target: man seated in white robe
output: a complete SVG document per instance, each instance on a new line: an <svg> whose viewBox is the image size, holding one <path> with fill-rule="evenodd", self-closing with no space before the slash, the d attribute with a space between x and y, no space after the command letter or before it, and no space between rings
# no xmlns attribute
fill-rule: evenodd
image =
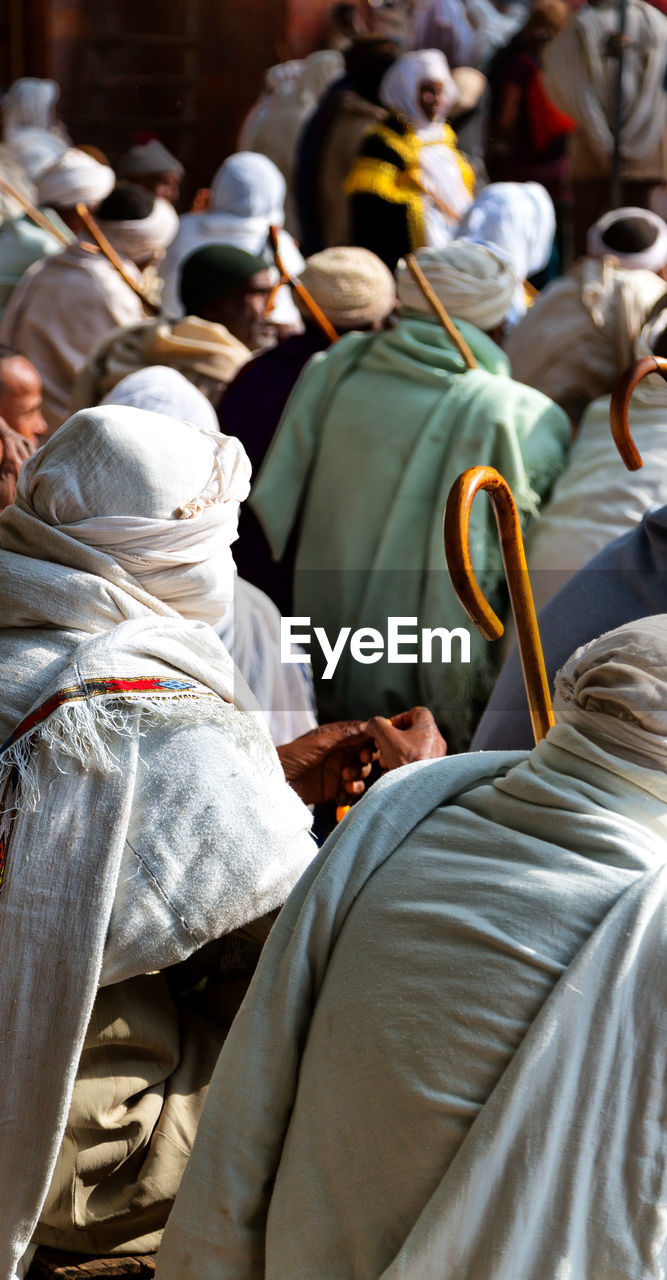
<svg viewBox="0 0 667 1280"><path fill-rule="evenodd" d="M20 349L36 366L43 380L44 415L52 432L68 417L70 396L76 376L97 343L111 330L145 319L146 313L141 297L141 271L157 258L177 232L178 220L172 205L140 189L119 184L100 204L97 216L100 228L120 258L126 279L105 255L85 238L31 267L15 290L0 323L0 340Z"/></svg>
<svg viewBox="0 0 667 1280"><path fill-rule="evenodd" d="M549 283L503 345L516 380L542 391L565 409L576 424L591 401L610 392L632 358L632 346L654 308L667 290L664 277L667 269L667 228L661 216L628 206L606 215L590 227L586 252L565 275Z"/></svg>
<svg viewBox="0 0 667 1280"><path fill-rule="evenodd" d="M555 726L531 753L472 754L408 767L375 786L325 846L284 907L216 1068L195 1145L158 1255L157 1280L444 1280L602 1280L659 1277L664 1256L665 1042L664 956L667 939L667 616L624 626L574 654L556 679ZM393 751L392 726L371 724L387 764Z"/></svg>

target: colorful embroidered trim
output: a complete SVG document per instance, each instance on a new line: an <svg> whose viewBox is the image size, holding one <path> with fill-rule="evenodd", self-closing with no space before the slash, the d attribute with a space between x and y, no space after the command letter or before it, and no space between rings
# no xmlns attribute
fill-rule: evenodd
<svg viewBox="0 0 667 1280"><path fill-rule="evenodd" d="M0 755L12 747L18 739L30 732L57 709L66 703L82 701L93 697L117 694L167 692L179 692L197 689L202 696L218 697L214 693L199 686L193 682L174 678L157 678L137 677L128 679L108 678L95 678L60 690L24 719L0 748Z"/></svg>

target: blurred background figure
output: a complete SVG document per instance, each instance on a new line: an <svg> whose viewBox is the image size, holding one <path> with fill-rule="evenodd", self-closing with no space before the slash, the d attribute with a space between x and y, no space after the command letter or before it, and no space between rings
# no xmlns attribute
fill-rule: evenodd
<svg viewBox="0 0 667 1280"><path fill-rule="evenodd" d="M118 162L117 171L119 178L143 187L154 195L168 200L177 207L181 184L185 172L183 166L156 137L149 137L142 141L138 141L123 154Z"/></svg>

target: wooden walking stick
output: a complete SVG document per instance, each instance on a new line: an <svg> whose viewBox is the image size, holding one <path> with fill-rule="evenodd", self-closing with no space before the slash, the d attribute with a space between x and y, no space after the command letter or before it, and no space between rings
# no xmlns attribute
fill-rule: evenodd
<svg viewBox="0 0 667 1280"><path fill-rule="evenodd" d="M478 368L478 363L473 353L434 291L420 267L414 254L410 253L405 257L406 264L424 296L443 328L454 343L465 361L469 369Z"/></svg>
<svg viewBox="0 0 667 1280"><path fill-rule="evenodd" d="M278 289L284 284L288 284L300 299L311 315L313 319L332 344L336 342L339 336L336 330L306 288L285 269L282 259L279 246L279 228L270 225L269 234L276 266L280 274L279 282L272 289L268 299L264 314L268 315L272 309Z"/></svg>
<svg viewBox="0 0 667 1280"><path fill-rule="evenodd" d="M127 272L121 259L90 213L86 205L80 202L76 206L76 211L91 238L106 258L114 267L124 281L140 299L147 311L151 314L156 315L160 314L160 307L149 298Z"/></svg>
<svg viewBox="0 0 667 1280"><path fill-rule="evenodd" d="M632 471L643 467L643 461L631 435L628 420L628 412L631 399L635 389L646 376L657 374L667 382L667 359L648 355L638 360L623 373L615 386L610 402L610 421L612 436L621 457L627 469Z"/></svg>
<svg viewBox="0 0 667 1280"><path fill-rule="evenodd" d="M481 634L489 641L502 637L504 627L484 597L477 583L471 561L469 545L469 522L472 503L481 488L489 493L499 533L501 549L515 623L519 650L535 742L544 737L554 721L549 688L517 512L510 489L503 477L491 466L478 466L466 470L452 486L446 506L444 526L445 555L452 584L463 607Z"/></svg>
<svg viewBox="0 0 667 1280"><path fill-rule="evenodd" d="M69 238L57 227L35 206L21 195L4 177L0 176L0 189L16 201L30 219L43 230L47 231L64 245L68 247L75 240Z"/></svg>

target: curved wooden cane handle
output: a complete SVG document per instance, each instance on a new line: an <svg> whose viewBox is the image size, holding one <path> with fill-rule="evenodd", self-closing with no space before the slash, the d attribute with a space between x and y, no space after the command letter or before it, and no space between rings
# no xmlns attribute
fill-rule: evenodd
<svg viewBox="0 0 667 1280"><path fill-rule="evenodd" d="M612 436L621 457L627 469L631 471L639 469L643 466L643 461L631 435L628 420L628 412L631 399L635 389L644 378L652 374L657 374L667 381L667 359L648 355L638 360L621 375L612 394L610 408L610 421Z"/></svg>
<svg viewBox="0 0 667 1280"><path fill-rule="evenodd" d="M493 467L479 466L467 469L453 485L447 501L444 524L445 555L452 584L464 609L482 635L489 640L501 638L504 630L503 625L484 597L477 583L470 556L469 539L470 512L475 495L483 488L489 493L499 533L502 555L516 627L517 639L535 742L543 738L554 722L549 688L517 512L510 489L503 477Z"/></svg>

